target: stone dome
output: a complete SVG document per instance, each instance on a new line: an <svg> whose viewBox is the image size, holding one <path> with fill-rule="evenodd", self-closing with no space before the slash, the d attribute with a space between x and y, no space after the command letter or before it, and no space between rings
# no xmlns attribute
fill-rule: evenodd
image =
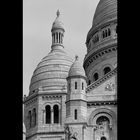
<svg viewBox="0 0 140 140"><path fill-rule="evenodd" d="M69 71L69 76L68 74L69 78L71 76L84 76L85 78L85 73L84 69L82 65L79 61L79 59L77 55L75 58L75 61L72 65Z"/></svg>
<svg viewBox="0 0 140 140"><path fill-rule="evenodd" d="M73 60L68 56L64 50L64 48L58 49L52 49L50 53L45 57L43 58L39 64L38 64L36 69L35 70L31 79L30 88L30 94L36 90L40 89L44 89L42 90L45 91L49 93L56 92L54 93L58 92L58 93L62 92L66 90L67 84L66 78L68 75L69 70L73 62Z"/></svg>
<svg viewBox="0 0 140 140"><path fill-rule="evenodd" d="M95 32L98 31L98 30L101 26L106 25L110 22L112 22L116 20L117 20L117 0L100 0L95 11L94 18L93 16L92 26L87 35L86 43L87 43Z"/></svg>
<svg viewBox="0 0 140 140"><path fill-rule="evenodd" d="M105 22L116 19L117 17L117 0L100 0L97 6L94 16L92 24L92 26L97 26L95 25L103 24Z"/></svg>
<svg viewBox="0 0 140 140"><path fill-rule="evenodd" d="M64 31L64 25L61 19L59 10L57 10L57 14L56 12L57 16L54 22L53 21L52 30L57 29L63 29Z"/></svg>

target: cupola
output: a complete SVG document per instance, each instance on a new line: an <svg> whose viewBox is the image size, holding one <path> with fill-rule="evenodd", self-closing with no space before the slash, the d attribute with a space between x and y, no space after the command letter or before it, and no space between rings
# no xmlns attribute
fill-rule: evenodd
<svg viewBox="0 0 140 140"><path fill-rule="evenodd" d="M83 67L79 60L78 56L76 54L75 59L75 61L72 65L69 71L69 76L68 74L69 77L74 76L81 76L86 77L85 74L85 72Z"/></svg>
<svg viewBox="0 0 140 140"><path fill-rule="evenodd" d="M60 11L58 9L56 14L57 16L54 22L53 23L51 31L52 33L52 49L57 49L63 47L63 39L65 30L64 29L64 25L61 19Z"/></svg>

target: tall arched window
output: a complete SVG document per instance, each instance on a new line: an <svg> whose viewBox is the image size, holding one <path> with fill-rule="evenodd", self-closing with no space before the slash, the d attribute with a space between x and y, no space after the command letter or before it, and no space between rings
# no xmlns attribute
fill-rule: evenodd
<svg viewBox="0 0 140 140"><path fill-rule="evenodd" d="M111 71L111 68L110 67L106 67L103 69L104 75Z"/></svg>
<svg viewBox="0 0 140 140"><path fill-rule="evenodd" d="M31 124L32 122L32 118L31 111L28 112L29 124L29 128L33 127L32 126Z"/></svg>
<svg viewBox="0 0 140 140"><path fill-rule="evenodd" d="M91 80L89 80L88 83L89 86L91 84Z"/></svg>
<svg viewBox="0 0 140 140"><path fill-rule="evenodd" d="M50 105L48 105L45 107L46 115L46 124L50 124L51 122L51 109Z"/></svg>
<svg viewBox="0 0 140 140"><path fill-rule="evenodd" d="M32 122L33 120L33 126L37 125L36 124L36 109L34 107L33 112L33 117Z"/></svg>
<svg viewBox="0 0 140 140"><path fill-rule="evenodd" d="M98 73L95 73L93 76L94 81L95 81L99 78Z"/></svg>
<svg viewBox="0 0 140 140"><path fill-rule="evenodd" d="M108 36L112 35L111 34L111 31L109 27L108 29Z"/></svg>
<svg viewBox="0 0 140 140"><path fill-rule="evenodd" d="M59 106L58 105L54 105L53 107L54 117L54 123L59 123Z"/></svg>
<svg viewBox="0 0 140 140"><path fill-rule="evenodd" d="M74 112L74 117L76 121L77 119L77 109L75 109Z"/></svg>
<svg viewBox="0 0 140 140"><path fill-rule="evenodd" d="M75 89L77 89L77 82L75 82Z"/></svg>
<svg viewBox="0 0 140 140"><path fill-rule="evenodd" d="M84 90L84 83L82 81L82 90Z"/></svg>

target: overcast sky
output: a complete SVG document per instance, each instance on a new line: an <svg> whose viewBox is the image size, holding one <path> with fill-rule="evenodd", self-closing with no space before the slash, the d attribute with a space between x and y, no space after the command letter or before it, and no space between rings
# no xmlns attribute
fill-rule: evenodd
<svg viewBox="0 0 140 140"><path fill-rule="evenodd" d="M56 17L56 12L58 8L60 10L61 18L64 24L65 31L64 38L64 43L65 49L69 56L73 58L77 55L78 55L81 62L82 63L87 50L86 47L85 43L87 35L88 32L92 25L92 22L96 7L99 1L100 0L23 0L23 95L28 95L29 93L29 88L30 80L35 69L37 65L41 60L41 59L49 53L51 49L52 38L51 37L51 30L52 24L54 21Z"/></svg>

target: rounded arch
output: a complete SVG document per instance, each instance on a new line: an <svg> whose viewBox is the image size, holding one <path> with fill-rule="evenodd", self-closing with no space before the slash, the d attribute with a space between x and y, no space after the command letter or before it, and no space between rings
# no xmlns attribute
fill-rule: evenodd
<svg viewBox="0 0 140 140"><path fill-rule="evenodd" d="M31 128L32 126L32 114L30 113L32 113L30 109L28 112L28 128Z"/></svg>
<svg viewBox="0 0 140 140"><path fill-rule="evenodd" d="M47 102L43 104L43 108L45 111L45 108L48 104L51 108L52 110L53 107L53 103L51 102Z"/></svg>
<svg viewBox="0 0 140 140"><path fill-rule="evenodd" d="M91 80L89 78L88 83L89 86L91 84Z"/></svg>
<svg viewBox="0 0 140 140"><path fill-rule="evenodd" d="M109 109L105 108L100 108L95 110L94 110L89 117L88 121L88 125L96 125L96 123L97 119L101 116L104 116L108 118L110 122L110 124L111 126L114 122L116 125L117 117L117 116L115 112Z"/></svg>
<svg viewBox="0 0 140 140"><path fill-rule="evenodd" d="M103 136L102 135L101 140L107 140L105 136Z"/></svg>
<svg viewBox="0 0 140 140"><path fill-rule="evenodd" d="M37 114L36 108L33 108L33 116L32 120L33 122L33 126L36 126L36 122L37 118L36 120L37 115L36 112Z"/></svg>
<svg viewBox="0 0 140 140"><path fill-rule="evenodd" d="M96 71L94 71L92 75L93 81L93 82L99 79L99 73L96 69Z"/></svg>
<svg viewBox="0 0 140 140"><path fill-rule="evenodd" d="M110 64L105 64L101 69L102 74L103 76L109 72L113 69L113 66Z"/></svg>
<svg viewBox="0 0 140 140"><path fill-rule="evenodd" d="M60 118L59 113L59 106L60 105L56 104L53 106L54 118L54 123L59 123L59 116Z"/></svg>
<svg viewBox="0 0 140 140"><path fill-rule="evenodd" d="M46 124L50 124L51 122L51 106L47 104L45 107L46 116L45 121Z"/></svg>

